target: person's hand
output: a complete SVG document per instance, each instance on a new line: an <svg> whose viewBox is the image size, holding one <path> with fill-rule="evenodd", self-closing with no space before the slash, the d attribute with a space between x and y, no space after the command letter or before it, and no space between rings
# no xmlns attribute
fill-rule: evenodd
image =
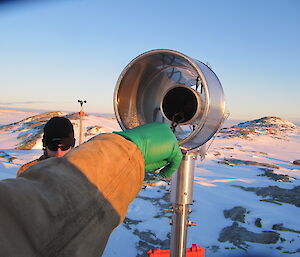
<svg viewBox="0 0 300 257"><path fill-rule="evenodd" d="M164 167L159 173L160 176L166 178L172 175L179 167L182 158L182 154L175 136L167 124L164 123L154 122L130 129L123 132L113 132L118 134L131 141L137 145L141 151L144 157L145 163L145 171L151 171L156 170Z"/></svg>

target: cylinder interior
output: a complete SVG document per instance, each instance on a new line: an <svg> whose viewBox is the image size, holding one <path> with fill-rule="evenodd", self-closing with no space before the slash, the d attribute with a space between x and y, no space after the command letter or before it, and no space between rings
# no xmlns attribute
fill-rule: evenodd
<svg viewBox="0 0 300 257"><path fill-rule="evenodd" d="M197 111L198 107L198 102L197 98L193 92L189 88L185 87L176 87L169 90L165 95L163 99L162 106L162 111L165 116L169 121L174 122L178 124L183 124L189 122L193 118Z"/></svg>

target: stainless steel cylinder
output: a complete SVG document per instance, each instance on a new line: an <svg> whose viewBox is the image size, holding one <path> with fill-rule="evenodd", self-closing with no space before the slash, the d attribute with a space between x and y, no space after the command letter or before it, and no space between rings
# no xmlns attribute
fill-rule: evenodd
<svg viewBox="0 0 300 257"><path fill-rule="evenodd" d="M171 257L185 257L186 255L186 240L187 236L188 216L188 205L186 204L174 204L173 207L172 227L171 234L171 243L170 245Z"/></svg>
<svg viewBox="0 0 300 257"><path fill-rule="evenodd" d="M216 75L208 66L201 62L176 51L164 49L159 49L147 52L137 57L128 64L122 72L117 82L114 95L114 108L117 120L123 130L129 129L137 126L156 121L166 123L171 126L175 124L174 129L174 133L182 149L186 151L197 151L198 147L206 143L215 133L219 128L223 121L225 112L225 103L222 86Z"/></svg>
<svg viewBox="0 0 300 257"><path fill-rule="evenodd" d="M173 174L171 182L171 203L178 204L192 204L193 198L193 188L194 176L195 164L197 157L197 153L192 152L185 155L184 155L182 160L178 171Z"/></svg>
<svg viewBox="0 0 300 257"><path fill-rule="evenodd" d="M183 158L180 166L178 171L172 176L171 187L171 200L173 208L172 222L171 241L170 247L171 251L171 257L186 257L186 241L187 237L188 215L188 205L192 203L193 193L193 188L194 174L195 164L197 153L192 152L186 154Z"/></svg>

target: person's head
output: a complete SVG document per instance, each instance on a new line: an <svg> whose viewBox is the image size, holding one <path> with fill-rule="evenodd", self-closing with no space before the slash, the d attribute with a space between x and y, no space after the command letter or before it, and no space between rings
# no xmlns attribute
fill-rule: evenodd
<svg viewBox="0 0 300 257"><path fill-rule="evenodd" d="M61 157L73 148L75 144L74 131L73 126L69 119L62 117L53 117L45 124L44 129L44 133L42 141L43 143L43 147L45 154L49 157Z"/></svg>

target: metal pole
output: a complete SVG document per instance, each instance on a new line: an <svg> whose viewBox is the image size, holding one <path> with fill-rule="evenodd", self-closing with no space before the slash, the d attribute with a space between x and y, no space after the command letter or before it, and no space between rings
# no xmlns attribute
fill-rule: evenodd
<svg viewBox="0 0 300 257"><path fill-rule="evenodd" d="M185 257L186 255L187 226L189 225L188 217L189 211L188 205L192 204L194 172L195 168L195 162L197 158L197 152L195 153L186 153L183 157L181 164L178 171L173 175L171 183L171 201L173 208L172 224L171 237L171 243L170 247L171 251L171 257Z"/></svg>
<svg viewBox="0 0 300 257"><path fill-rule="evenodd" d="M83 115L80 113L82 112L79 113L80 117L79 132L79 144L83 143L82 142L82 135L83 121Z"/></svg>
<svg viewBox="0 0 300 257"><path fill-rule="evenodd" d="M83 143L82 142L83 125L83 117L85 114L83 110L83 103L85 103L88 101L84 100L78 100L79 104L80 102L81 109L79 113L78 113L80 118L79 123L79 144Z"/></svg>

